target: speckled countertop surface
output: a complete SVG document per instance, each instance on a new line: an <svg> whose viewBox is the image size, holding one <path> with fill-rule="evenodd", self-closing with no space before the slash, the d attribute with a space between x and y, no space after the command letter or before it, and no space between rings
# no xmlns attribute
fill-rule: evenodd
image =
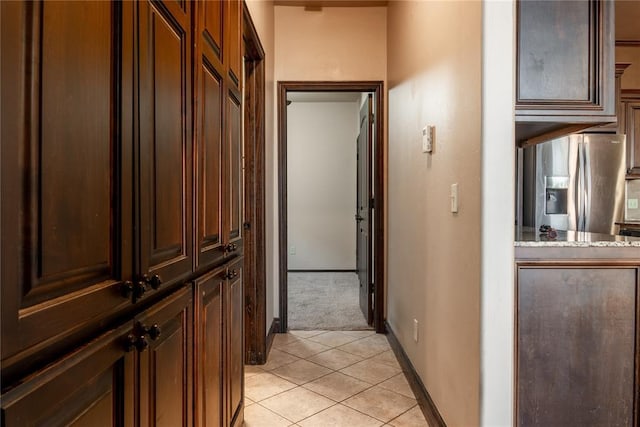
<svg viewBox="0 0 640 427"><path fill-rule="evenodd" d="M539 233L536 229L529 227L516 227L515 241L514 245L517 247L629 247L640 248L640 238L595 233L557 230L557 238L551 239L544 234Z"/></svg>

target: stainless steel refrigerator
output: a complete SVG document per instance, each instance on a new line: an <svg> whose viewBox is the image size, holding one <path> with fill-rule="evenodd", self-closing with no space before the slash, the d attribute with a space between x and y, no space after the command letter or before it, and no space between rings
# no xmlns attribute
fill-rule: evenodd
<svg viewBox="0 0 640 427"><path fill-rule="evenodd" d="M522 221L523 225L538 228L545 223L559 230L571 230L610 234L615 234L616 227L615 222L624 218L625 167L625 135L615 134L576 134L528 147L524 150L523 165L523 182Z"/></svg>

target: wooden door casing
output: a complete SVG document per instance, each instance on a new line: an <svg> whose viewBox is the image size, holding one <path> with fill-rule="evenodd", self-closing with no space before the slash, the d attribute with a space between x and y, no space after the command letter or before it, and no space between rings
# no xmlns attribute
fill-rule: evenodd
<svg viewBox="0 0 640 427"><path fill-rule="evenodd" d="M137 317L134 329L137 338L145 337L148 348L139 352L139 405L138 420L141 426L163 426L172 427L193 425L193 372L192 368L193 328L192 296L190 288L183 288L155 305Z"/></svg>
<svg viewBox="0 0 640 427"><path fill-rule="evenodd" d="M224 290L226 269L223 267L205 275L194 283L195 319L194 333L195 353L195 373L196 425L201 427L223 425L224 409L223 362L224 358L223 331Z"/></svg>
<svg viewBox="0 0 640 427"><path fill-rule="evenodd" d="M140 254L139 273L151 277L157 274L164 285L178 280L192 271L192 249L191 214L192 187L191 116L192 98L191 75L191 2L166 2L146 0L138 3L139 13L139 152L138 156L140 180L139 187Z"/></svg>
<svg viewBox="0 0 640 427"><path fill-rule="evenodd" d="M120 295L120 285L132 277L131 210L131 133L126 131L132 124L133 4L102 2L2 2L2 285L2 380L9 383L14 363L29 357L31 370L46 354L42 349L63 346L68 337L88 337L100 321L131 304L131 300Z"/></svg>
<svg viewBox="0 0 640 427"><path fill-rule="evenodd" d="M2 422L7 427L20 427L28 425L115 426L133 427L135 382L134 377L135 351L125 351L126 336L130 331L130 323L105 334L87 346L64 358L2 396Z"/></svg>

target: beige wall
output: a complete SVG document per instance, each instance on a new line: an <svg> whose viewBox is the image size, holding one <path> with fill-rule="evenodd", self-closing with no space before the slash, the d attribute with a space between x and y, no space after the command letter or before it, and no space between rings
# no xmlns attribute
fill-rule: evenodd
<svg viewBox="0 0 640 427"><path fill-rule="evenodd" d="M274 136L274 107L275 103L274 96L274 66L275 54L274 31L274 8L273 1L263 0L246 0L247 6L261 41L265 54L265 124L266 150L265 154L266 206L266 264L267 284L266 295L267 301L266 316L267 333L274 317L278 317L277 308L277 290L278 284L277 279L278 265L276 256L278 252L277 239L277 200L275 196L277 189L277 178L274 166L277 160L277 145Z"/></svg>
<svg viewBox="0 0 640 427"><path fill-rule="evenodd" d="M481 69L482 3L474 1L440 1L418 2L390 1L388 8L388 74L389 88L388 151L388 282L387 318L448 426L471 426L480 424L480 362L481 154ZM427 124L436 125L436 142L434 155L423 154L421 150L422 128ZM459 183L459 214L450 213L450 186ZM412 336L414 318L420 322L419 341L415 343Z"/></svg>
<svg viewBox="0 0 640 427"><path fill-rule="evenodd" d="M289 6L275 6L275 81L296 81L331 81L370 80L386 82L387 69L386 36L387 7L323 7L321 11L305 11L303 7ZM273 276L277 294L278 270L274 269ZM274 193L268 193L277 203L277 194L274 187ZM276 297L274 310L277 315L279 309ZM274 161L273 168L277 180L277 165ZM278 263L276 250L274 265ZM277 128L273 137L277 139Z"/></svg>

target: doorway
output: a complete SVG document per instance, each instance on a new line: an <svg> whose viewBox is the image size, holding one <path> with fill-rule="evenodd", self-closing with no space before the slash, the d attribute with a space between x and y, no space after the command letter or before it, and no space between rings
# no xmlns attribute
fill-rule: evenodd
<svg viewBox="0 0 640 427"><path fill-rule="evenodd" d="M384 244L383 213L381 208L383 204L383 115L383 82L278 82L279 174L279 197L280 314L280 332L286 332L289 328L289 315L294 316L289 307L290 292L308 292L312 281L323 280L325 285L355 282L355 310L361 310L362 325L372 325L377 332L384 332ZM348 147L353 153L353 175L357 177L357 183L353 182L352 206L349 215L350 233L344 232L353 236L353 241L345 245L353 247L353 260L349 260L349 255L341 256L325 265L321 265L322 253L314 255L314 264L305 264L294 257L290 263L289 257L297 253L296 242L289 244L290 228L295 240L299 239L300 226L289 223L289 172L287 160L288 154L288 126L289 114L295 120L301 120L297 108L288 114L287 106L296 100L304 99L305 94L311 98L332 100L357 95L356 109L353 118L354 137ZM318 240L329 227L320 216L312 220L306 215L306 228L316 235L300 239L305 244ZM307 209L314 209L314 196L317 190L310 188L306 195ZM332 197L345 192L334 183L327 196ZM292 204L298 203L300 191L292 191ZM313 275L318 269L304 267L310 265L319 266L324 276ZM352 154L335 152L337 158L347 158ZM340 295L342 289L338 287L334 293ZM342 150L337 146L325 149ZM343 211L341 226L345 227ZM315 301L321 305L320 298ZM337 230L331 230L335 236ZM322 156L318 155L318 162Z"/></svg>

